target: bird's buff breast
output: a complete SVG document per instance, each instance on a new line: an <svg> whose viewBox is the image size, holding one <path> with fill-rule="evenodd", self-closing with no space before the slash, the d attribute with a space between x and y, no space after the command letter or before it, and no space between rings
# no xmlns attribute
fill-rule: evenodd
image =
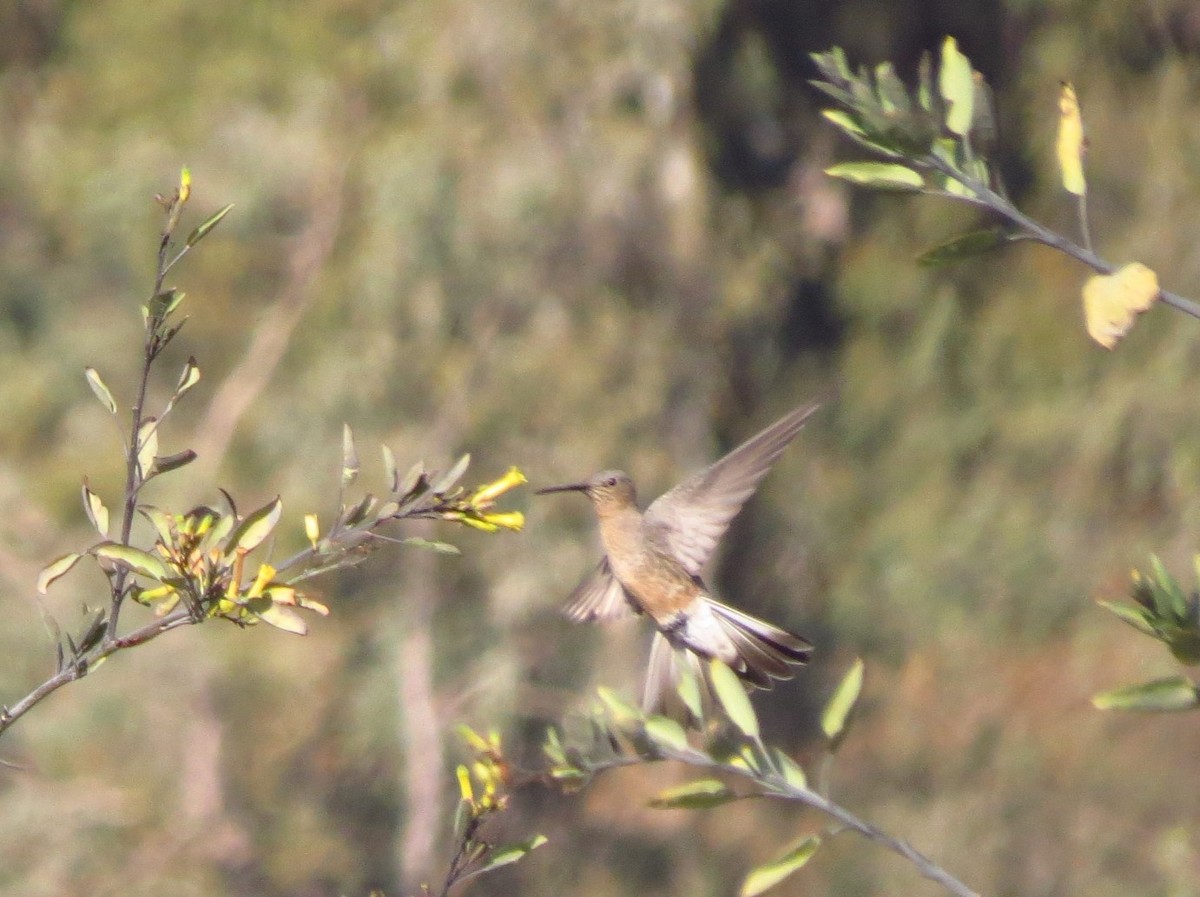
<svg viewBox="0 0 1200 897"><path fill-rule="evenodd" d="M669 620L690 604L702 590L695 580L671 557L662 553L643 535L640 518L636 520L605 521L601 529L605 550L614 574L626 591L649 616L660 622Z"/></svg>

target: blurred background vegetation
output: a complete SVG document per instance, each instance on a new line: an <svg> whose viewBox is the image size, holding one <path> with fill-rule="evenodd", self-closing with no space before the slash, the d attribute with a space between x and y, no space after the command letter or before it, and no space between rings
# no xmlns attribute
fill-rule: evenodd
<svg viewBox="0 0 1200 897"><path fill-rule="evenodd" d="M1158 269L1164 286L1196 298L1200 264L1200 13L1193 2L813 2L809 0L188 2L14 0L0 5L0 503L0 700L13 701L51 672L52 652L32 586L40 565L90 539L77 497L82 474L113 505L121 485L120 442L81 376L93 364L118 394L134 377L159 220L152 194L173 188L183 163L195 174L191 224L230 200L237 208L171 279L188 293L189 324L171 351L197 354L205 377L162 438L163 452L195 447L202 459L146 498L180 510L229 488L248 509L280 492L298 545L304 512L332 512L343 420L355 427L369 477L374 442L437 467L470 450L475 483L518 463L538 486L624 465L649 498L793 406L817 397L827 403L732 529L715 579L723 596L814 639L815 664L758 701L768 739L810 760L818 750L814 713L855 655L867 659L866 706L834 769L834 795L867 818L903 836L985 894L1196 895L1200 866L1195 760L1200 717L1104 715L1088 705L1092 691L1176 671L1168 656L1092 604L1124 592L1129 569L1155 550L1186 580L1200 520L1200 330L1194 320L1157 308L1112 355L1090 343L1080 323L1081 269L1044 249L1024 248L949 270L918 269L913 256L970 223L961 208L850 190L820 170L852 152L820 121L807 53L842 44L856 63L892 60L911 78L918 56L950 33L997 90L1005 180L1022 208L1070 232L1075 208L1061 192L1052 154L1059 79L1076 82L1090 134L1089 197L1101 254ZM305 639L215 624L168 635L57 694L6 735L0 754L29 768L0 772L0 895L348 895L410 892L445 868L457 720L499 728L530 765L543 729L604 682L635 694L648 638L644 627L571 628L556 611L598 552L585 501L526 499L527 532L492 536L429 528L463 547L461 559L398 549L319 585L334 614ZM657 767L611 775L578 797L521 794L497 838L552 835L528 860L472 885L476 894L723 895L804 828L805 818L776 806L741 804L707 813L644 810L641 800L684 773ZM778 893L937 894L898 860L846 835ZM56 586L44 608L69 626L105 584L81 569Z"/></svg>

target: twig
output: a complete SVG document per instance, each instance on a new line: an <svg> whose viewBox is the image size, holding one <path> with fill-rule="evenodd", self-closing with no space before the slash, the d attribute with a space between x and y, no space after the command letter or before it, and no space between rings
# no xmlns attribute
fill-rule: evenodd
<svg viewBox="0 0 1200 897"><path fill-rule="evenodd" d="M823 813L840 823L842 827L856 832L909 862L924 877L939 884L957 897L981 897L981 895L938 865L907 842L894 837L862 819L838 803L812 790L795 786L779 776L719 762L701 751L672 749L659 744L656 749L660 758L678 761L692 767L735 774L754 782L765 789L755 795L751 795L785 800L806 805ZM639 765L648 761L645 757L625 755L589 763L586 771L594 774L608 769Z"/></svg>
<svg viewBox="0 0 1200 897"><path fill-rule="evenodd" d="M962 196L950 193L939 194L949 198L964 201L991 210L1026 232L1028 238L1068 255L1100 274L1113 274L1118 268L1097 255L1092 249L1081 246L1032 219L985 184L962 173L943 160L932 154L911 161L920 168L935 171L958 182L972 192L975 196ZM1164 303L1192 317L1200 319L1200 304L1178 294L1163 290L1159 294Z"/></svg>

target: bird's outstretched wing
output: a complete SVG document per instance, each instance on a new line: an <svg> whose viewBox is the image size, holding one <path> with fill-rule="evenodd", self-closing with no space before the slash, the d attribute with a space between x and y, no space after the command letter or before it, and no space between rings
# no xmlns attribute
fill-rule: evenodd
<svg viewBox="0 0 1200 897"><path fill-rule="evenodd" d="M613 574L606 555L593 571L573 591L563 612L571 620L578 622L615 620L633 615L635 611L620 583Z"/></svg>
<svg viewBox="0 0 1200 897"><path fill-rule="evenodd" d="M707 468L696 473L655 500L646 510L644 517L647 534L678 559L689 573L698 576L731 521L782 452L797 434L809 416L818 409L819 405L807 405L794 410Z"/></svg>

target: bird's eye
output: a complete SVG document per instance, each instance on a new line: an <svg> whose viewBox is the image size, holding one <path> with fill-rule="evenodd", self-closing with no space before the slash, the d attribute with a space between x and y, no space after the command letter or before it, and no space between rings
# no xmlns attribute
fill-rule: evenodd
<svg viewBox="0 0 1200 897"><path fill-rule="evenodd" d="M618 481L617 477L611 476L605 479L605 485L611 487L615 487Z"/></svg>

